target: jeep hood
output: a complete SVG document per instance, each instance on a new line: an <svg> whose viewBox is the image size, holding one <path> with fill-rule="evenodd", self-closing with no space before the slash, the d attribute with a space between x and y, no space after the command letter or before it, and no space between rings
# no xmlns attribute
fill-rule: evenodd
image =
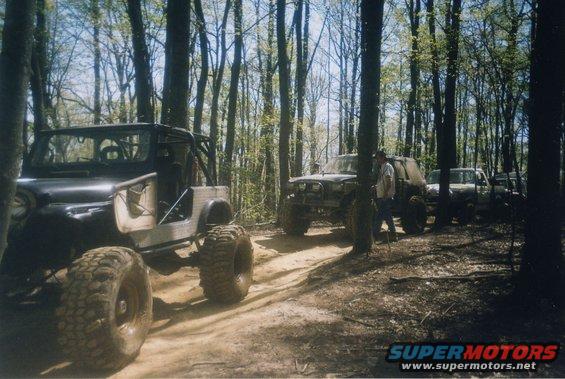
<svg viewBox="0 0 565 379"><path fill-rule="evenodd" d="M356 178L356 175L346 174L313 174L315 175L310 175L299 177L290 178L289 182L292 183L304 181L315 181L338 182L342 182L354 179Z"/></svg>
<svg viewBox="0 0 565 379"><path fill-rule="evenodd" d="M40 178L34 179L20 178L17 182L18 189L24 189L33 193L38 200L43 204L54 203L86 203L108 201L114 191L114 185L128 179L126 178Z"/></svg>
<svg viewBox="0 0 565 379"><path fill-rule="evenodd" d="M474 191L476 185L472 184L467 184L453 183L448 187L452 190L457 191L466 190L470 190ZM439 184L427 184L427 189L430 190L439 191Z"/></svg>

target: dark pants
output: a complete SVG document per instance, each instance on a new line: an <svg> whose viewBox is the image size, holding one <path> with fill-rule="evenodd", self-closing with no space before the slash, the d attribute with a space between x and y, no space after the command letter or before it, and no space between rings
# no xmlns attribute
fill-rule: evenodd
<svg viewBox="0 0 565 379"><path fill-rule="evenodd" d="M381 229L382 223L384 220L388 226L389 232L396 233L395 227L392 215L392 205L393 199L387 199L383 198L381 199L377 199L377 211L374 215L373 220L373 236L376 238Z"/></svg>

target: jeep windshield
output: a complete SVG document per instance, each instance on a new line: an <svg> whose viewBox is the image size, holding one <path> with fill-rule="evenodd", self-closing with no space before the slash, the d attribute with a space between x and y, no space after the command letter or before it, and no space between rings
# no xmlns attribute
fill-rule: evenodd
<svg viewBox="0 0 565 379"><path fill-rule="evenodd" d="M475 174L473 171L465 170L450 170L450 184L475 184ZM426 180L428 184L439 184L439 180L440 172L439 170L433 170L428 176Z"/></svg>
<svg viewBox="0 0 565 379"><path fill-rule="evenodd" d="M139 129L126 130L120 129L113 130L106 128L75 130L71 129L54 133L47 133L40 136L33 149L30 161L30 168L50 171L95 170L101 169L105 170L120 167L136 166L148 160L151 140L151 131Z"/></svg>
<svg viewBox="0 0 565 379"><path fill-rule="evenodd" d="M348 174L353 175L357 174L357 161L358 161L356 156L339 156L330 159L324 167L322 171L323 174Z"/></svg>

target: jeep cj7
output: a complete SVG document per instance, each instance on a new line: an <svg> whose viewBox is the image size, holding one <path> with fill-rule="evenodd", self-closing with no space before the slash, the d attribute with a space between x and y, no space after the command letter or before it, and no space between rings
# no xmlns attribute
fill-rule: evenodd
<svg viewBox="0 0 565 379"><path fill-rule="evenodd" d="M200 270L200 284L207 299L224 303L238 302L245 297L252 281L253 265L253 248L249 237L242 227L231 224L232 214L227 187L216 186L215 153L212 141L207 137L176 128L157 124L136 124L132 125L114 125L42 131L32 145L30 156L24 163L14 203L7 250L1 265L2 272L29 281L33 273L68 268L59 307L56 312L60 334L59 340L64 350L75 363L98 369L119 369L137 356L152 323L152 292L147 267L193 242L198 249L187 258L176 257L177 266L198 266Z"/></svg>

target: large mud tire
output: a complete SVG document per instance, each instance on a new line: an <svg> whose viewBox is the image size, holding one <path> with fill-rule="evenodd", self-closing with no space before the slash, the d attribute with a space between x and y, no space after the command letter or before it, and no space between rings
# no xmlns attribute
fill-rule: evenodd
<svg viewBox="0 0 565 379"><path fill-rule="evenodd" d="M474 222L476 215L476 210L475 206L472 202L468 202L464 204L463 204L459 210L458 210L456 218L459 225L463 226L468 224Z"/></svg>
<svg viewBox="0 0 565 379"><path fill-rule="evenodd" d="M200 250L200 285L203 289L205 297L210 300L222 303L236 303L245 298L253 279L253 247L249 236L241 226L233 225L224 225L212 228L207 234Z"/></svg>
<svg viewBox="0 0 565 379"><path fill-rule="evenodd" d="M412 196L409 200L404 209L401 218L401 225L403 229L406 234L416 234L421 233L424 231L427 221L427 212L426 205L424 201L421 197L417 196Z"/></svg>
<svg viewBox="0 0 565 379"><path fill-rule="evenodd" d="M310 226L311 222L307 217L306 214L307 209L299 205L289 203L288 201L284 201L282 210L281 215L281 222L284 232L289 235L296 236L301 236L305 234L308 230Z"/></svg>
<svg viewBox="0 0 565 379"><path fill-rule="evenodd" d="M58 327L61 334L59 340L65 353L78 365L100 370L115 370L123 367L135 358L144 342L152 322L152 292L147 268L140 256L132 250L122 247L103 247L88 251L80 258L74 261L68 271L61 298L61 306L57 309Z"/></svg>

